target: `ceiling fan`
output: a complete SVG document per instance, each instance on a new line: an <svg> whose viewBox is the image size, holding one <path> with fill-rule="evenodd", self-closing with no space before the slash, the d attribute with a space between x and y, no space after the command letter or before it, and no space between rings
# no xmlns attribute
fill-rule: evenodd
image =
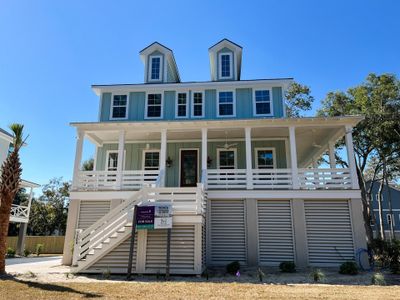
<svg viewBox="0 0 400 300"><path fill-rule="evenodd" d="M223 148L227 150L237 145L239 143L236 143L228 144L227 135L227 131L225 131L225 141L224 145L220 145L217 147Z"/></svg>

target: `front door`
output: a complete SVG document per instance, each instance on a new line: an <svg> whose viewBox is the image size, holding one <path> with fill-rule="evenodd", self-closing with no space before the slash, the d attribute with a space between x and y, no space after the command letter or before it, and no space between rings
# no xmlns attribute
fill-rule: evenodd
<svg viewBox="0 0 400 300"><path fill-rule="evenodd" d="M198 159L198 151L196 150L181 150L180 173L180 186L183 187L194 187L197 185L198 179L197 177L198 173L198 165L197 167Z"/></svg>

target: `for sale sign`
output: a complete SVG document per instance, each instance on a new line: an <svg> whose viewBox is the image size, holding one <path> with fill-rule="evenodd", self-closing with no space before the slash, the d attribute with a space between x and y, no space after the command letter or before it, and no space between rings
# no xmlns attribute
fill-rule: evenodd
<svg viewBox="0 0 400 300"><path fill-rule="evenodd" d="M154 229L154 217L155 207L153 206L138 206L137 208L136 223L136 229L140 230L141 229Z"/></svg>
<svg viewBox="0 0 400 300"><path fill-rule="evenodd" d="M172 228L172 208L171 204L158 204L153 205L146 205L137 207L136 225L136 229L140 230L142 229L146 229L150 230L155 229L165 229Z"/></svg>

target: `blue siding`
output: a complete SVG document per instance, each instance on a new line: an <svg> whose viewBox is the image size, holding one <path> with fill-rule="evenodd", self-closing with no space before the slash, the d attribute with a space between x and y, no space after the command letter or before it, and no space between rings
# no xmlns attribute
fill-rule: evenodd
<svg viewBox="0 0 400 300"><path fill-rule="evenodd" d="M250 88L241 88L235 90L236 100L236 117L228 117L218 118L216 113L217 105L217 91L214 89L208 89L204 91L205 114L204 118L192 118L197 120L202 119L210 120L219 119L241 119L264 118L272 118L270 117L255 117L253 111L253 90ZM145 92L131 92L129 95L129 104L128 119L121 121L153 121L145 118ZM163 106L164 114L163 119L152 119L157 121L164 120L168 120L170 121L175 119L176 95L176 91L165 91L163 94ZM274 115L271 117L279 118L283 117L282 87L272 87L272 101ZM101 111L100 116L100 121L110 121L111 93L103 93L100 106ZM193 91L189 91L188 96L188 112L189 120L191 117L191 96Z"/></svg>

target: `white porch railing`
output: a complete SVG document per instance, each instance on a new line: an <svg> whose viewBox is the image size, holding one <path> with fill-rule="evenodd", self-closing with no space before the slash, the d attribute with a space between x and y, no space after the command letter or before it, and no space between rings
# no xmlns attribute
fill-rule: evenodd
<svg viewBox="0 0 400 300"><path fill-rule="evenodd" d="M254 189L292 189L292 178L291 169L252 169L252 183Z"/></svg>
<svg viewBox="0 0 400 300"><path fill-rule="evenodd" d="M207 189L246 189L247 183L246 169L207 169Z"/></svg>
<svg viewBox="0 0 400 300"><path fill-rule="evenodd" d="M27 206L18 205L12 204L11 208L10 217L10 221L15 222L27 223L29 219L29 207Z"/></svg>
<svg viewBox="0 0 400 300"><path fill-rule="evenodd" d="M332 169L322 169L317 168L313 169L298 169L299 175L300 189L352 189L351 175L350 170L346 168Z"/></svg>
<svg viewBox="0 0 400 300"><path fill-rule="evenodd" d="M155 184L157 180L159 174L159 170L126 170L122 172L120 182L119 180L117 171L80 171L78 174L77 183L75 189L78 190L92 191L95 190L139 190L142 186L148 185Z"/></svg>

